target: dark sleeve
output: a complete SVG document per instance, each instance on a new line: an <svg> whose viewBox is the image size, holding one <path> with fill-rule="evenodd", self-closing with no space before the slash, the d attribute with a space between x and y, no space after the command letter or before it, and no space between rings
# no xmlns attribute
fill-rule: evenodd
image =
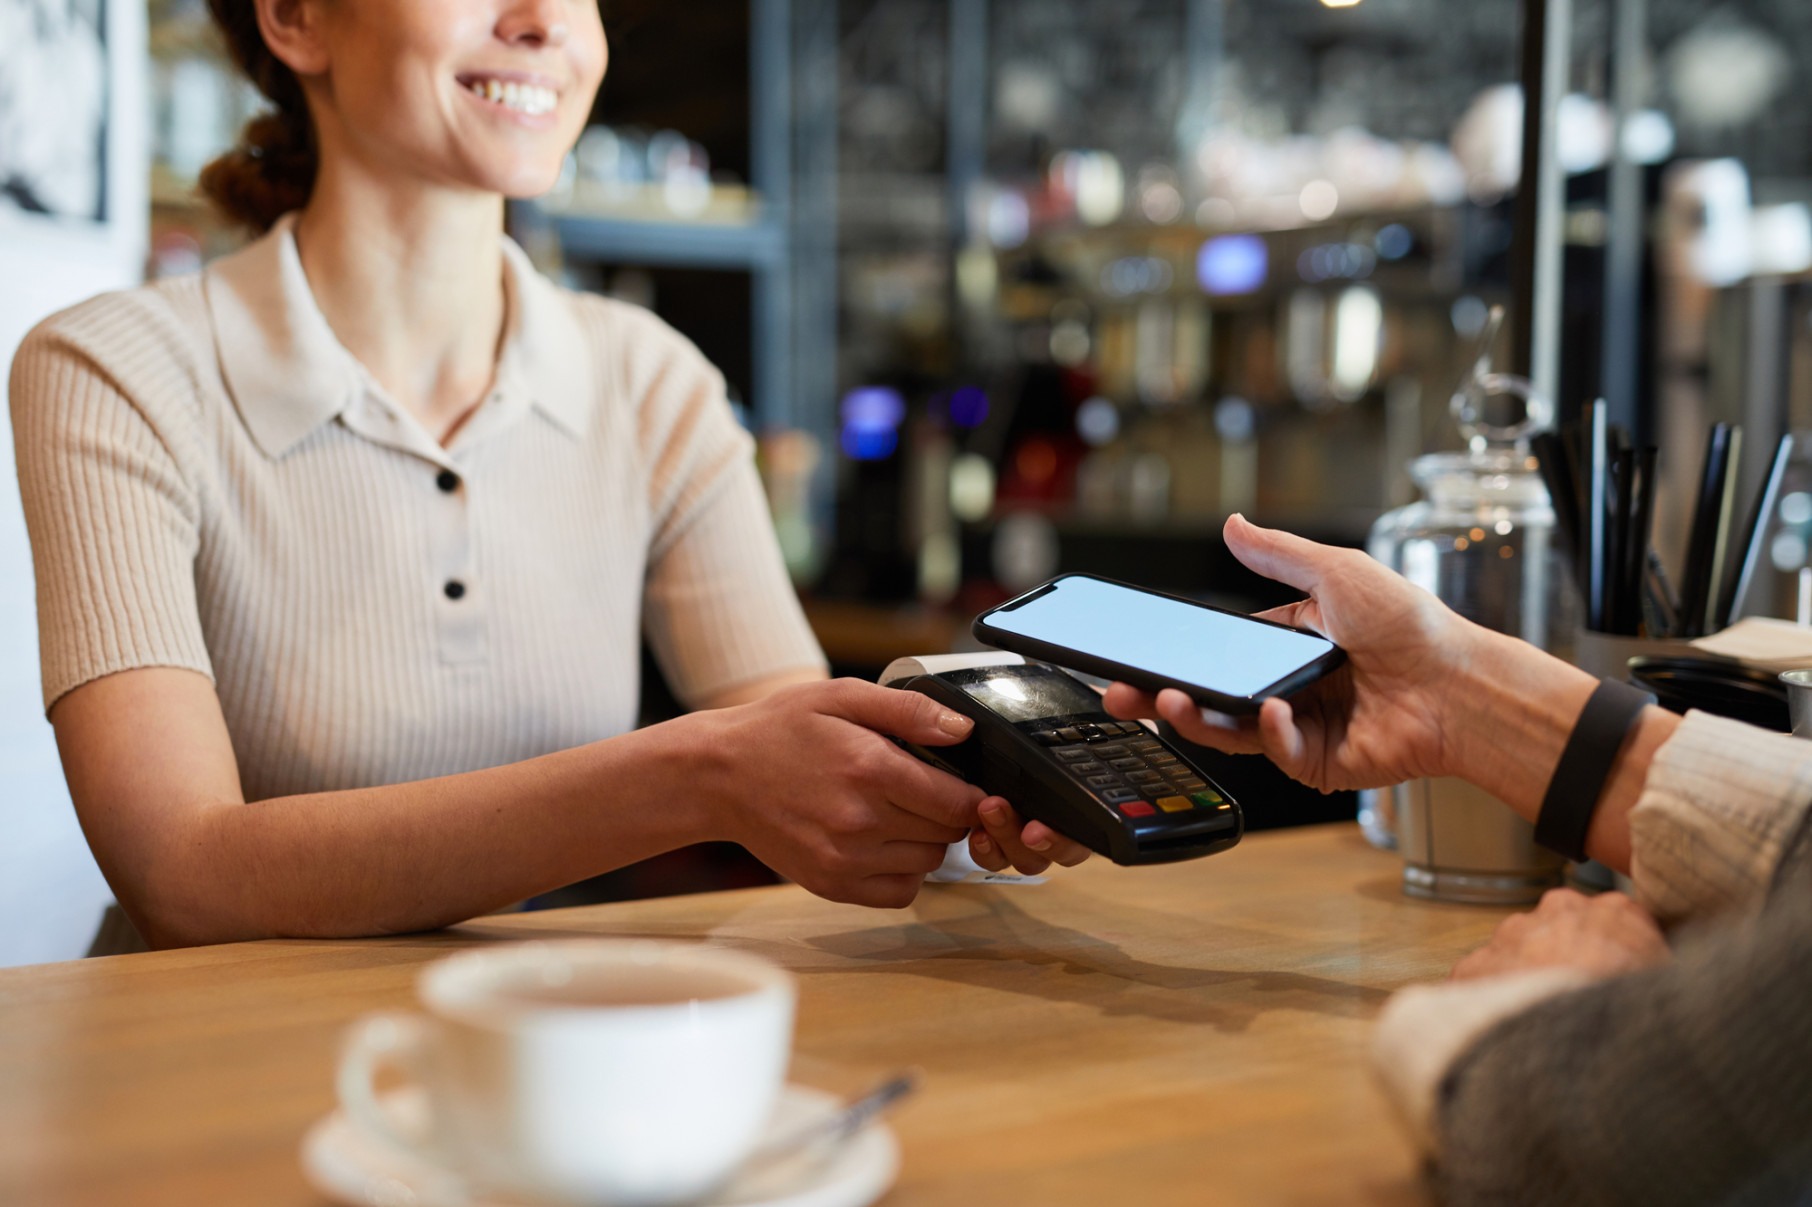
<svg viewBox="0 0 1812 1207"><path fill-rule="evenodd" d="M1443 1153L1436 1177L1449 1204L1589 1204L1595 1207L1803 1202L1812 1187L1812 881L1802 836L1789 855L1768 906L1757 921L1699 936L1672 965L1553 998L1494 1027L1457 1062L1443 1085L1437 1123Z"/></svg>

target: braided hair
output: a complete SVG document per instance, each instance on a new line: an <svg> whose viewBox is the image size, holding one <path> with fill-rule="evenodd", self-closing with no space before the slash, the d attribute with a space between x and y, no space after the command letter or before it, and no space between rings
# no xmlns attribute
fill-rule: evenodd
<svg viewBox="0 0 1812 1207"><path fill-rule="evenodd" d="M201 191L224 217L261 235L283 215L307 204L318 172L318 153L313 123L296 73L273 54L260 31L255 0L208 0L209 10L237 65L275 107L253 118L242 131L238 145L208 165L200 176Z"/></svg>

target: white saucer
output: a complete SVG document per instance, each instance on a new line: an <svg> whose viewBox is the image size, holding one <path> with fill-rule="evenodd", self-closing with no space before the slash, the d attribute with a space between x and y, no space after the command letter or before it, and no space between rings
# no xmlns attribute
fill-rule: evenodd
<svg viewBox="0 0 1812 1207"><path fill-rule="evenodd" d="M300 1157L303 1170L313 1188L347 1207L515 1207L511 1199L471 1193L451 1171L395 1151L357 1131L338 1110L314 1124L303 1140ZM739 1175L717 1195L692 1207L868 1207L890 1189L900 1167L897 1141L885 1123L872 1123L828 1158L775 1160L754 1173ZM827 1115L841 1106L840 1100L825 1092L791 1084L784 1089L768 1132L769 1138L788 1135L814 1117ZM426 1112L421 1090L409 1087L386 1094L387 1107L404 1116Z"/></svg>

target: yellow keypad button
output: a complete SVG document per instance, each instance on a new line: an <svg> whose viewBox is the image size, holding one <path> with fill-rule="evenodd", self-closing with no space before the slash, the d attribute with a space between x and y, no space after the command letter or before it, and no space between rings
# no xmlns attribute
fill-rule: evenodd
<svg viewBox="0 0 1812 1207"><path fill-rule="evenodd" d="M1168 813L1176 813L1190 811L1195 807L1193 802L1187 797L1181 796L1171 796L1161 798L1156 802L1159 808Z"/></svg>

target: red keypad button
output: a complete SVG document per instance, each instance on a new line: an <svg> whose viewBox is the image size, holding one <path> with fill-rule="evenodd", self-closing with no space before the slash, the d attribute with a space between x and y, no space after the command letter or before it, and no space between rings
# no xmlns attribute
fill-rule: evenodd
<svg viewBox="0 0 1812 1207"><path fill-rule="evenodd" d="M1125 816L1138 818L1153 816L1156 812L1155 808L1149 803L1143 800L1139 800L1120 805L1120 809Z"/></svg>

